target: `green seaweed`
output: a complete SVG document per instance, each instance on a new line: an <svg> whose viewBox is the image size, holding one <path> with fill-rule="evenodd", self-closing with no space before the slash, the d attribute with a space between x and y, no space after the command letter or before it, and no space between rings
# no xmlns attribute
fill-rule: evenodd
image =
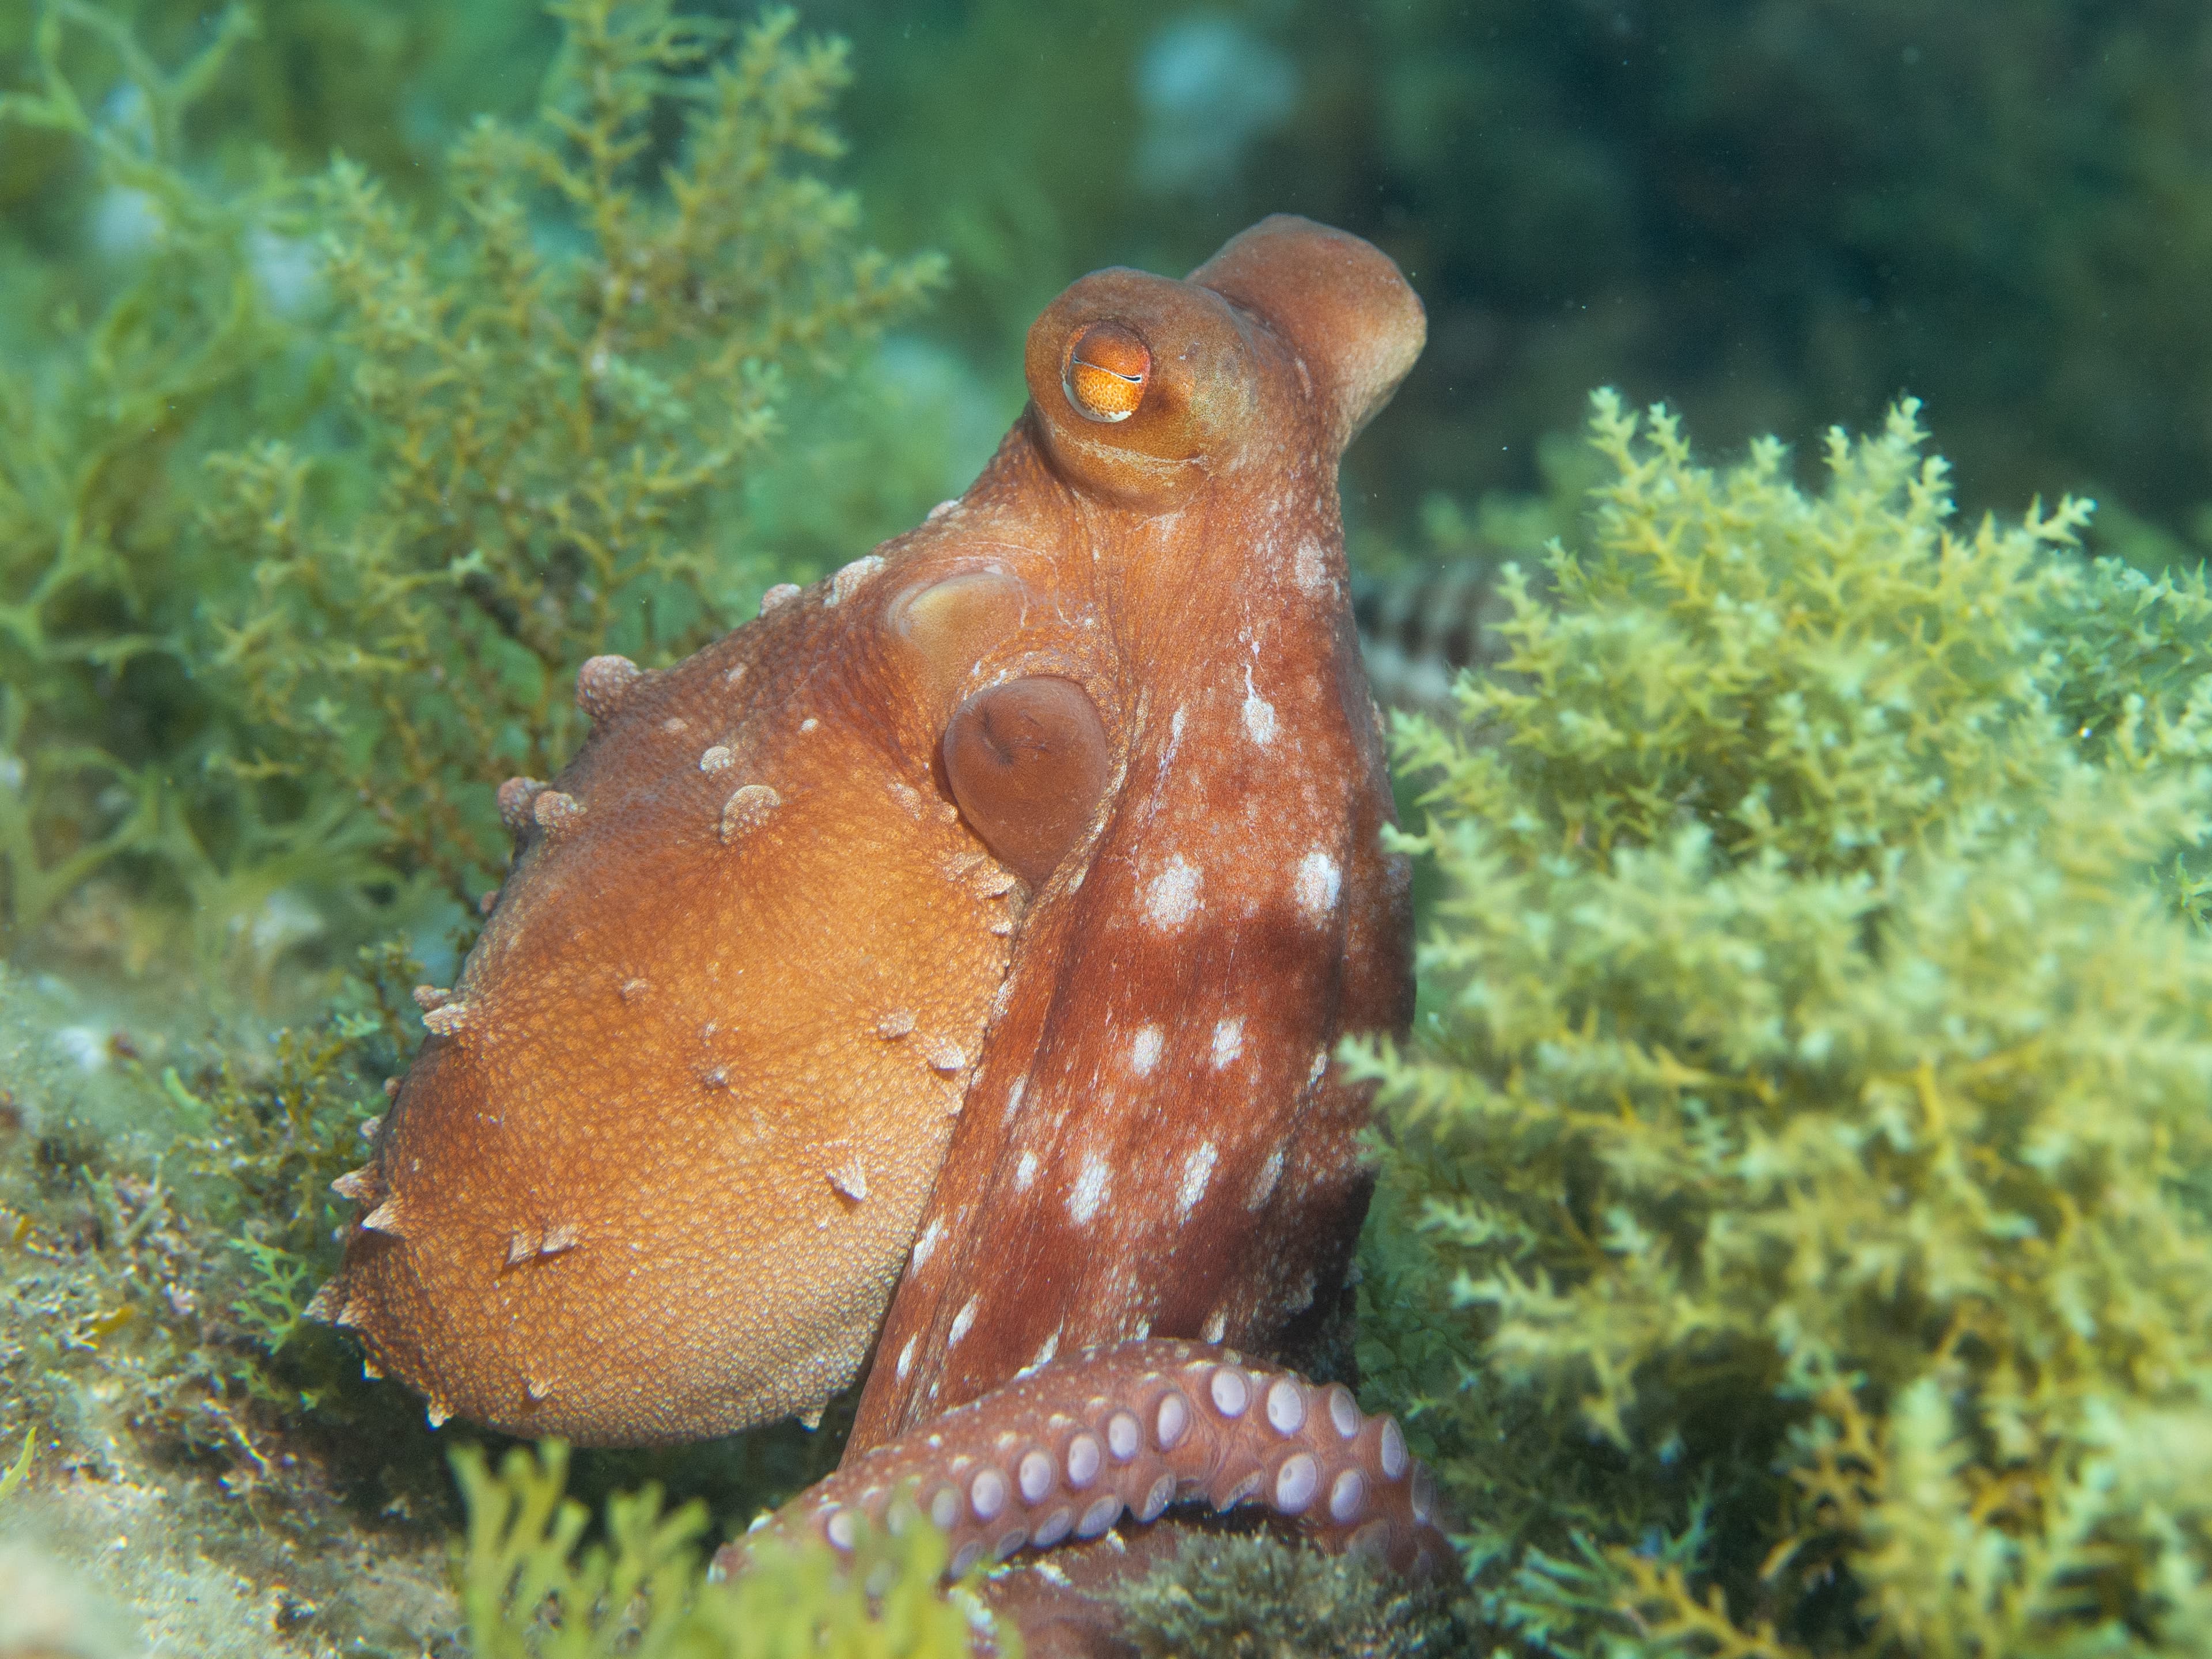
<svg viewBox="0 0 2212 1659"><path fill-rule="evenodd" d="M117 280L80 295L34 288L0 372L0 415L22 436L0 461L0 924L16 939L136 933L135 966L181 939L212 976L286 898L313 913L307 935L442 926L494 885L507 848L490 790L503 771L550 772L579 736L567 678L605 649L665 662L711 637L770 580L806 573L747 536L748 517L774 514L752 476L799 385L822 385L938 281L933 258L892 261L861 244L855 200L822 176L841 149L827 112L848 76L841 43L802 40L787 10L737 30L653 0L580 0L551 8L563 36L532 121L481 120L453 146L429 201L407 201L351 160L302 183L265 154L239 183L193 153L191 115L252 31L236 20L173 72L155 66L105 12L51 0L35 33L36 89L0 95L0 131L56 134L83 154L85 210L136 226ZM92 110L70 78L84 35L102 42L133 92L121 115Z"/></svg>
<svg viewBox="0 0 2212 1659"><path fill-rule="evenodd" d="M23 1480L30 1469L34 1447L35 1430L27 1427L19 1455L0 1474L0 1501L3 1501Z"/></svg>
<svg viewBox="0 0 2212 1659"><path fill-rule="evenodd" d="M897 264L849 245L856 205L794 163L837 153L822 112L846 75L839 46L793 44L794 15L775 11L746 32L734 61L709 62L712 32L658 7L555 6L569 33L538 131L481 124L455 153L453 216L434 228L411 225L357 169L341 166L321 186L325 265L377 489L373 506L341 528L317 523L307 459L281 445L217 459L232 487L210 522L219 540L255 550L257 600L227 629L223 660L246 682L248 707L272 737L250 762L255 772L336 782L372 817L391 860L472 901L495 884L509 841L484 783L493 768L550 776L580 735L567 679L585 656L615 649L653 664L684 655L720 631L738 596L779 573L759 552L709 538L717 505L771 433L782 364L833 367L848 345L913 305L933 279L929 261ZM680 94L687 125L659 200L637 191L657 103ZM575 246L552 258L529 204L542 195Z"/></svg>
<svg viewBox="0 0 2212 1659"><path fill-rule="evenodd" d="M189 594L220 577L182 554L183 509L173 479L198 434L223 427L276 346L248 272L244 246L261 193L211 194L185 176L175 152L184 113L214 78L242 30L228 22L204 50L171 73L152 65L97 11L50 4L40 15L40 90L0 95L0 133L53 135L88 153L102 194L143 237L134 273L88 317L74 296L58 291L21 298L20 313L45 321L0 367L0 418L11 437L0 456L0 639L7 647L0 715L9 775L0 794L0 921L18 933L34 927L96 871L129 852L183 852L174 787L150 760L204 711L204 702L182 685L179 644ZM106 38L119 56L139 118L106 120L90 113L61 70L65 25Z"/></svg>
<svg viewBox="0 0 2212 1659"><path fill-rule="evenodd" d="M1446 1586L1407 1582L1365 1555L1329 1555L1263 1534L1187 1534L1174 1558L1109 1592L1121 1614L1122 1638L1145 1659L1200 1653L1222 1659L1413 1659L1463 1651L1468 1635L1452 1618Z"/></svg>
<svg viewBox="0 0 2212 1659"><path fill-rule="evenodd" d="M848 1562L822 1540L757 1541L748 1569L722 1583L701 1582L698 1540L708 1525L704 1507L696 1502L664 1516L657 1486L608 1500L601 1539L582 1543L591 1517L582 1504L563 1497L568 1455L562 1442L510 1449L495 1474L478 1448L457 1448L452 1462L468 1508L468 1528L456 1563L472 1652L481 1659L584 1659L621 1653L639 1659L780 1659L819 1654L843 1659L927 1659L968 1655L975 1623L992 1627L970 1588L938 1589L950 1555L945 1535L908 1507L885 1535L862 1532ZM1018 1632L994 1628L997 1651L1020 1659Z"/></svg>
<svg viewBox="0 0 2212 1659"><path fill-rule="evenodd" d="M1548 599L1510 574L1505 661L1462 683L1457 731L1400 716L1398 757L1432 780L1414 849L1436 860L1445 893L1419 952L1425 1006L1413 1046L1351 1045L1395 1141L1381 1214L1411 1224L1376 1237L1368 1342L1395 1362L1469 1523L1474 1586L1486 1618L1552 1651L1722 1654L2183 1651L2212 1613L2205 1456L2212 1451L2212 1233L2201 1192L2212 1158L2212 959L2196 853L2211 830L2212 659L2202 584L2160 582L2075 550L2083 503L1960 532L1909 403L1872 439L1830 438L1826 489L1800 492L1770 442L1730 468L1700 467L1663 410L1642 422L1601 394L1591 430L1607 468L1586 532L1544 551Z"/></svg>
<svg viewBox="0 0 2212 1659"><path fill-rule="evenodd" d="M75 1097L68 1071L52 1067L50 1036L11 1055L21 1104L41 1125L33 1146L10 1147L0 1188L13 1210L6 1295L0 1297L0 1370L26 1414L75 1438L97 1421L118 1415L151 1453L230 1470L239 1483L267 1464L264 1443L300 1432L311 1414L332 1425L416 1413L362 1382L348 1344L299 1318L307 1295L335 1264L343 1206L328 1183L362 1158L360 1128L410 1038L398 1026L413 963L392 949L374 952L320 1023L264 1035L233 1030L190 1042L110 1037L100 1102ZM18 981L0 981L0 1001L37 1024L42 1013Z"/></svg>

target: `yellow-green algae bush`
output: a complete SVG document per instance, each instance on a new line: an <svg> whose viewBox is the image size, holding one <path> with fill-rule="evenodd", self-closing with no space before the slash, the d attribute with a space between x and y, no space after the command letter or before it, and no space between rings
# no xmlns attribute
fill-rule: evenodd
<svg viewBox="0 0 2212 1659"><path fill-rule="evenodd" d="M609 1499L601 1536L586 1544L586 1509L563 1496L568 1451L556 1441L509 1449L495 1474L476 1447L457 1452L453 1466L469 1506L469 1527L456 1563L473 1659L958 1659L981 1632L1006 1659L1021 1659L1020 1633L987 1612L969 1580L942 1594L938 1584L950 1558L945 1536L910 1506L895 1506L888 1534L863 1533L848 1563L818 1539L794 1544L772 1539L757 1546L752 1569L723 1583L702 1582L699 1541L708 1525L704 1505L696 1501L665 1515L657 1487Z"/></svg>
<svg viewBox="0 0 2212 1659"><path fill-rule="evenodd" d="M434 894L468 904L495 884L507 850L490 790L508 772L548 773L574 745L574 668L600 650L668 661L725 629L769 582L811 572L752 534L769 446L787 407L823 403L823 384L936 283L936 258L889 259L860 239L857 201L823 174L841 147L828 112L849 76L842 44L800 37L793 13L771 9L741 28L654 0L562 0L549 8L562 34L533 120L479 120L404 198L352 161L303 180L251 132L199 143L258 25L240 7L214 20L196 57L156 64L112 14L77 0L44 0L21 62L0 64L0 146L23 158L60 228L0 242L0 936L19 942L137 930L126 969L178 948L158 925L165 907L211 975L283 892L339 941L421 918Z"/></svg>
<svg viewBox="0 0 2212 1659"><path fill-rule="evenodd" d="M854 344L918 301L936 262L896 263L852 243L858 204L800 165L839 153L823 112L846 76L842 45L794 41L795 14L772 11L719 59L712 28L664 8L575 0L552 7L568 31L556 88L537 130L479 123L453 156L453 200L442 222L420 226L354 167L340 164L317 189L326 282L351 367L352 411L371 439L374 495L359 515L316 511L310 454L281 442L216 459L232 486L208 514L209 528L229 546L252 550L257 593L238 621L225 620L222 660L245 678L249 711L270 733L252 763L363 803L382 846L471 900L497 885L511 840L483 782L488 767L550 777L581 739L572 678L581 653L609 649L656 663L686 655L726 629L738 593L772 569L763 555L714 534L743 471L772 433L785 367L833 369ZM659 103L680 111L684 138L651 196L637 188ZM574 246L546 252L548 213Z"/></svg>
<svg viewBox="0 0 2212 1659"><path fill-rule="evenodd" d="M398 1025L416 967L399 945L366 952L361 975L303 975L302 938L422 927L427 895L475 899L504 860L491 789L504 771L549 769L576 740L568 677L601 649L665 660L732 623L760 586L808 569L766 549L753 524L778 504L757 476L783 414L823 404L822 383L933 282L933 259L887 260L860 240L854 202L825 177L844 54L776 10L739 29L650 0L576 0L553 8L563 35L534 121L478 124L404 204L350 163L303 182L238 131L210 148L206 104L254 36L242 9L210 19L197 57L158 63L108 11L48 0L0 73L0 153L56 219L130 233L96 254L0 241L0 933L19 959L0 968L0 1436L36 1449L0 1529L79 1560L160 1638L205 1652L447 1651L461 1607L445 1590L442 1533L457 1513L441 1452L407 1391L362 1377L357 1350L299 1312L336 1257L331 1177L362 1157L358 1133L419 1033ZM835 1445L789 1429L690 1453L682 1474L736 1521L820 1474ZM752 1589L830 1629L858 1603L816 1593L824 1563L801 1559ZM331 1003L323 1018L267 1034L228 997L289 981ZM653 1462L579 1459L578 1486L599 1491ZM161 963L169 1002L98 981ZM532 1643L552 1639L534 1602L515 1613Z"/></svg>
<svg viewBox="0 0 2212 1659"><path fill-rule="evenodd" d="M1673 418L1598 397L1590 432L1607 468L1586 532L1545 550L1546 597L1510 575L1504 663L1461 684L1456 730L1399 717L1399 761L1428 787L1415 849L1436 861L1444 892L1419 951L1424 1009L1412 1044L1359 1050L1393 1143L1366 1294L1370 1387L1419 1406L1415 1429L1442 1456L1473 1547L1468 1569L1483 1617L1524 1650L1578 1654L2066 1655L2202 1652L2212 1614L2212 959L2198 851L2211 824L2212 605L2201 576L2171 582L2080 553L2085 504L1963 530L1908 403L1871 439L1830 438L1822 491L1800 491L1776 442L1722 470L1695 465Z"/></svg>

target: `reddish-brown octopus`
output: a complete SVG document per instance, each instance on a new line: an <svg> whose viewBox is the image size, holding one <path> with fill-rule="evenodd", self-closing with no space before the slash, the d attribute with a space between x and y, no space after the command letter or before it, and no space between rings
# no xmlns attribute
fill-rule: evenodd
<svg viewBox="0 0 2212 1659"><path fill-rule="evenodd" d="M954 1534L956 1564L1100 1535L1182 1495L1263 1502L1324 1541L1371 1547L1403 1569L1443 1559L1429 1486L1390 1421L1239 1352L1278 1352L1335 1306L1370 1187L1356 1139L1368 1103L1330 1064L1341 1034L1401 1030L1410 1009L1406 870L1380 843L1392 799L1349 605L1335 476L1341 452L1408 371L1425 337L1422 307L1389 259L1352 236L1282 216L1243 232L1184 282L1113 268L1076 282L1029 332L1029 406L967 495L811 589L772 589L757 620L665 672L597 657L578 676L592 736L553 785L514 779L500 793L519 851L485 931L451 992L419 992L430 1035L376 1135L374 1161L337 1183L364 1211L316 1308L447 1414L518 1432L622 1444L702 1437L822 1407L873 1358L842 1471L785 1513L842 1546L902 1486Z"/></svg>

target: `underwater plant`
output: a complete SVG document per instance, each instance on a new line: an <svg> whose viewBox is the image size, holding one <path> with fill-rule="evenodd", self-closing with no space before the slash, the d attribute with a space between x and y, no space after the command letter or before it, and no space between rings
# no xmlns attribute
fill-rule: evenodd
<svg viewBox="0 0 2212 1659"><path fill-rule="evenodd" d="M1772 441L1724 470L1696 465L1673 416L1597 397L1590 434L1607 466L1587 531L1544 550L1547 599L1508 571L1503 662L1461 683L1457 729L1401 714L1398 760L1426 784L1427 824L1406 843L1434 860L1444 890L1419 958L1425 1006L1412 1046L1348 1045L1392 1136L1364 1303L1374 1379L1425 1400L1410 1431L1442 1455L1472 1532L1474 1584L1486 1619L1543 1651L1717 1654L2183 1652L2212 1624L2212 957L2198 849L2212 830L2212 604L2201 577L2164 582L2075 550L2086 502L1961 532L1910 402L1873 438L1829 437L1826 489L1801 492Z"/></svg>
<svg viewBox="0 0 2212 1659"><path fill-rule="evenodd" d="M33 326L11 329L0 408L21 436L0 465L0 918L25 936L107 868L234 935L288 886L343 912L366 887L476 899L506 854L489 787L504 770L545 770L575 739L566 679L580 660L607 647L658 661L719 632L739 599L789 573L747 536L748 486L797 379L821 381L933 286L938 261L889 259L860 244L855 199L821 176L841 147L826 115L848 73L839 42L801 40L788 10L736 30L654 0L580 0L551 8L563 34L534 121L482 120L453 149L434 204L405 203L354 161L301 186L274 169L234 187L194 167L188 117L251 30L234 20L181 70L161 70L96 9L50 4L36 34L38 89L0 97L0 127L58 136L85 150L98 212L136 213L124 279L91 288L88 318L52 274L27 278ZM131 94L117 117L77 92L68 43L88 31L111 45Z"/></svg>
<svg viewBox="0 0 2212 1659"><path fill-rule="evenodd" d="M1176 1556L1114 1593L1121 1617L1121 1637L1144 1659L1203 1653L1212 1659L1415 1659L1462 1651L1470 1634L1450 1614L1449 1588L1437 1582L1409 1583L1364 1555L1332 1555L1287 1546L1270 1534L1196 1534L1185 1537Z"/></svg>
<svg viewBox="0 0 2212 1659"><path fill-rule="evenodd" d="M858 205L803 165L838 153L823 113L847 73L836 42L794 43L795 15L773 11L745 32L732 61L714 58L714 30L659 6L582 0L552 8L568 31L536 131L480 123L452 158L455 200L444 223L415 225L356 168L341 165L319 186L324 260L375 494L358 517L318 514L310 455L274 442L217 459L232 488L209 515L210 533L255 557L256 599L225 622L224 663L244 679L248 709L271 735L251 762L258 771L337 783L377 824L384 857L471 901L495 884L510 840L485 781L502 770L549 776L580 735L568 685L576 664L605 650L654 663L682 656L721 630L737 596L781 573L757 550L730 543L726 497L771 431L786 366L823 369L921 297L935 278L932 259L896 263L853 243ZM652 121L671 99L684 112L684 136L654 193L640 188L657 158Z"/></svg>
<svg viewBox="0 0 2212 1659"><path fill-rule="evenodd" d="M862 1531L848 1561L820 1539L762 1544L750 1571L726 1583L702 1583L699 1540L708 1527L704 1506L696 1502L664 1515L657 1487L609 1499L601 1537L582 1543L591 1517L583 1505L563 1496L568 1453L560 1441L510 1449L495 1473L479 1448L460 1448L452 1461L468 1508L467 1533L455 1560L472 1652L478 1659L584 1659L620 1654L639 1659L953 1659L968 1654L977 1627L992 1632L996 1652L1020 1659L1020 1635L1010 1626L998 1626L968 1586L939 1590L949 1554L945 1534L910 1510L888 1536Z"/></svg>
<svg viewBox="0 0 2212 1659"><path fill-rule="evenodd" d="M233 12L201 52L172 71L153 65L99 12L49 5L40 16L37 89L0 93L0 146L19 160L45 157L62 180L61 152L82 149L94 183L80 186L91 239L129 265L127 276L62 271L6 247L0 416L9 439L0 449L0 927L27 933L105 866L129 854L191 860L169 774L210 708L185 672L183 647L191 597L221 579L189 556L190 496L177 483L236 416L278 349L272 317L254 284L247 245L262 192L203 191L182 170L184 116L221 72L244 30ZM102 37L119 60L116 92L89 108L64 73L65 47L87 33Z"/></svg>

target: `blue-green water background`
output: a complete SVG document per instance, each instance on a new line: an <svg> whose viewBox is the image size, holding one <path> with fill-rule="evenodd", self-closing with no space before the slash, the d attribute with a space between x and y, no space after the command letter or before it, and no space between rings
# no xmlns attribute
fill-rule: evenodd
<svg viewBox="0 0 2212 1659"><path fill-rule="evenodd" d="M915 336L948 347L974 378L958 460L974 461L1019 399L1011 367L1026 320L1073 275L1111 262L1180 272L1264 211L1296 210L1368 235L1400 259L1431 310L1431 343L1421 366L1352 463L1367 510L1402 526L1425 492L1531 487L1538 435L1574 428L1593 384L1675 403L1710 447L1771 431L1800 442L1836 421L1863 428L1901 391L1919 395L1971 505L2018 503L2037 490L2087 489L2194 542L2212 465L2212 25L2186 0L2102 5L1868 0L1382 3L914 3L820 0L801 19L851 39L857 80L840 113L871 236L893 252L936 247L951 255L952 284ZM343 149L410 197L434 196L444 149L474 113L526 114L557 37L534 5L277 0L261 8L262 30L192 119L198 163L234 167L252 139L308 172ZM22 155L0 164L0 240L40 257L73 257L98 229ZM210 33L215 8L143 0L122 7L155 58L173 62ZM0 82L25 79L30 0L0 18Z"/></svg>

